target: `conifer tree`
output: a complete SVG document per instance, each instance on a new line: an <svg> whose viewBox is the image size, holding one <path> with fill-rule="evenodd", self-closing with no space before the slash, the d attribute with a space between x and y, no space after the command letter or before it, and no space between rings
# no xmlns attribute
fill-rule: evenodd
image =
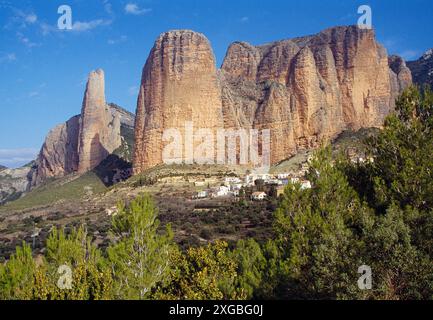
<svg viewBox="0 0 433 320"><path fill-rule="evenodd" d="M118 207L118 214L113 218L112 225L112 233L115 243L108 248L108 257L115 281L115 294L117 298L134 299L147 299L151 297L152 291L161 282L167 281L167 276L170 270L170 257L176 248L172 242L173 236L170 226L167 226L165 233L158 233L159 221L157 218L158 212L150 196L148 195L143 195L132 201L127 208L122 202Z"/></svg>

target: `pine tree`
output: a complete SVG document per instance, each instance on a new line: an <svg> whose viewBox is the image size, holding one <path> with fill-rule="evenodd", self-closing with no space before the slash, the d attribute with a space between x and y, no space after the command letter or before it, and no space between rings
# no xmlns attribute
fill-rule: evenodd
<svg viewBox="0 0 433 320"><path fill-rule="evenodd" d="M171 257L175 268L172 269L169 278L172 280L166 285L161 287L156 296L157 298L166 299L207 300L238 299L245 299L246 295L243 289L238 284L237 264L227 249L228 245L223 241L217 241L204 247L193 248L189 248L186 253L178 251Z"/></svg>
<svg viewBox="0 0 433 320"><path fill-rule="evenodd" d="M62 300L103 300L112 298L112 290L113 280L111 274L111 270L107 267L101 252L91 242L84 227L77 229L73 229L69 234L65 234L65 230L57 230L55 227L51 232L46 244L46 256L45 263L39 269L35 279L35 299ZM65 287L59 286L59 280L65 276L71 276L70 287ZM70 274L66 275L63 268L69 268Z"/></svg>
<svg viewBox="0 0 433 320"><path fill-rule="evenodd" d="M0 300L26 300L32 298L33 284L34 276L36 272L36 265L33 259L31 249L29 245L23 242L22 246L16 248L16 251L4 265L0 265Z"/></svg>
<svg viewBox="0 0 433 320"><path fill-rule="evenodd" d="M374 160L368 167L374 194L370 196L372 206L387 208L393 202L397 202L403 210L407 205L420 210L433 210L433 186L431 182L433 178L433 159L430 154L433 149L433 94L428 88L420 92L417 87L410 87L397 99L396 104L397 113L391 115L386 119L384 128L377 136L370 139L367 144L370 155Z"/></svg>
<svg viewBox="0 0 433 320"><path fill-rule="evenodd" d="M152 291L159 283L167 280L167 276L170 271L170 257L176 248L172 242L173 236L170 226L167 226L165 233L158 234L159 222L157 218L158 214L153 202L149 195L143 195L132 201L128 207L121 203L118 208L118 214L113 218L112 225L112 233L115 243L107 249L109 262L112 269L115 282L115 293L117 298L132 299L147 299L151 297Z"/></svg>
<svg viewBox="0 0 433 320"><path fill-rule="evenodd" d="M251 299L261 286L262 286L263 274L266 267L266 260L259 244L253 239L239 240L231 255L238 265L237 270L236 286L242 289L246 294L246 298Z"/></svg>
<svg viewBox="0 0 433 320"><path fill-rule="evenodd" d="M329 146L317 151L308 174L312 186L311 190L302 190L299 184L290 184L286 187L282 201L275 214L275 232L277 236L277 245L282 252L282 262L278 265L280 281L283 285L278 292L285 292L284 296L279 298L303 298L312 299L325 298L329 299L342 298L354 298L358 296L357 285L357 269L362 263L361 251L362 247L359 242L359 233L368 219L370 212L360 201L355 191L350 186L345 176L333 162L331 150Z"/></svg>

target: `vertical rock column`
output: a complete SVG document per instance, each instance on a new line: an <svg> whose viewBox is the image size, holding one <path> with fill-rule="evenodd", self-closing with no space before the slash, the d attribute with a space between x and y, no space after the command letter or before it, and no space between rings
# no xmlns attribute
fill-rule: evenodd
<svg viewBox="0 0 433 320"><path fill-rule="evenodd" d="M120 131L120 122L113 119L105 100L105 87L104 74L103 70L99 69L90 73L89 76L83 101L80 123L79 137L78 156L79 161L78 166L78 173L84 173L94 168L121 144Z"/></svg>

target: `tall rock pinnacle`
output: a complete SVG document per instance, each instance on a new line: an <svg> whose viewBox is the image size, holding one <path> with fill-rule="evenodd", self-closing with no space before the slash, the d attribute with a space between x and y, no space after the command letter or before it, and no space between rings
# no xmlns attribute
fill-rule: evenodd
<svg viewBox="0 0 433 320"><path fill-rule="evenodd" d="M49 178L58 178L75 172L84 173L94 168L111 153L121 145L121 135L120 131L121 121L121 114L117 111L106 104L104 89L104 73L101 69L90 73L83 101L81 114L73 117L66 122L57 126L49 132L38 156L36 160L36 166L32 173L31 182L31 186L34 187L40 184Z"/></svg>
<svg viewBox="0 0 433 320"><path fill-rule="evenodd" d="M120 120L112 121L112 117L105 100L105 83L103 70L99 69L89 74L86 90L84 96L81 114L80 125L79 143L78 148L78 172L83 173L94 168L121 144L120 131Z"/></svg>

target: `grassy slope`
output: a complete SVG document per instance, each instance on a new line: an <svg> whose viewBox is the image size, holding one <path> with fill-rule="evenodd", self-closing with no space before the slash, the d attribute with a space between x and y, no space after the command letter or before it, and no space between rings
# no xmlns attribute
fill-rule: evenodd
<svg viewBox="0 0 433 320"><path fill-rule="evenodd" d="M90 172L80 177L71 179L71 177L67 177L53 181L48 182L40 186L20 199L13 202L8 203L0 208L0 212L10 210L18 210L27 208L47 205L62 200L68 200L79 199L84 196L91 190L94 193L99 193L104 191L107 189L102 182L94 172Z"/></svg>

